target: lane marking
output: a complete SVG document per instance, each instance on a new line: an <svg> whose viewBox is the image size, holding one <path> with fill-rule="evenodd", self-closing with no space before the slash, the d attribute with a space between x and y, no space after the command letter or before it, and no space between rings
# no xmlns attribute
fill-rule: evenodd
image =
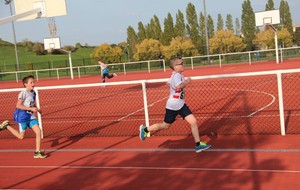
<svg viewBox="0 0 300 190"><path fill-rule="evenodd" d="M181 148L177 149L161 148L112 148L108 149L102 148L91 148L87 149L46 149L47 152L195 152L195 150L191 148ZM215 148L217 149L209 149L204 151L207 152L271 152L280 153L291 152L300 153L300 149L247 149L243 148L239 149L229 149L231 148L225 149L221 149ZM21 152L32 152L36 150L32 149L6 149L4 150L0 150L0 153Z"/></svg>
<svg viewBox="0 0 300 190"><path fill-rule="evenodd" d="M268 169L258 169L238 168L192 168L172 167L129 167L131 166L126 167L118 166L119 167L107 166L73 166L69 165L59 166L39 166L33 165L35 166L0 166L0 168L5 169L57 169L101 169L118 170L122 169L127 170L167 170L188 171L210 171L231 172L255 172L276 173L300 173L300 170L292 170Z"/></svg>

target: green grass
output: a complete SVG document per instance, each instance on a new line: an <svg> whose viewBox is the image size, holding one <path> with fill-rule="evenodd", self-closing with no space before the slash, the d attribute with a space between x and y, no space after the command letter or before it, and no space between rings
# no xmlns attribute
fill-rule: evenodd
<svg viewBox="0 0 300 190"><path fill-rule="evenodd" d="M53 67L55 65L50 65L56 62L59 64L59 62L63 64L58 66L64 67L68 61L69 58L67 54L59 55L54 55L50 54L46 55L35 55L35 53L27 50L29 49L23 46L19 46L17 47L18 51L18 56L19 60L20 70L23 70L30 69L30 65L34 65L34 69L37 69ZM14 45L8 42L6 42L0 39L0 71L4 72L11 71L15 71L16 61L15 49ZM93 52L94 48L90 47L91 48L81 48L77 49L77 51L72 53L71 56L72 56L72 60L74 60L76 65L76 60L89 59L92 52Z"/></svg>

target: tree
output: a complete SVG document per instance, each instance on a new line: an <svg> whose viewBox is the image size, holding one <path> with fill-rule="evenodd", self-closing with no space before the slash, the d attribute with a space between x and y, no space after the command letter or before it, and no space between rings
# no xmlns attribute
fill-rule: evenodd
<svg viewBox="0 0 300 190"><path fill-rule="evenodd" d="M138 37L133 27L129 26L127 29L127 44L129 44L129 58L132 58L132 56L136 51L135 47L137 43L138 45Z"/></svg>
<svg viewBox="0 0 300 190"><path fill-rule="evenodd" d="M241 29L240 22L238 18L236 18L235 23L235 34L238 36L242 35L241 34Z"/></svg>
<svg viewBox="0 0 300 190"><path fill-rule="evenodd" d="M278 43L282 45L284 47L291 47L293 44L293 38L291 34L290 33L287 28L282 28L278 33Z"/></svg>
<svg viewBox="0 0 300 190"><path fill-rule="evenodd" d="M221 14L218 14L217 30L217 31L225 29L224 28L224 22L222 17Z"/></svg>
<svg viewBox="0 0 300 190"><path fill-rule="evenodd" d="M155 38L153 39L161 40L163 32L162 34L162 32L161 25L159 19L155 14L153 18L154 20L154 26L153 30L154 28L154 32Z"/></svg>
<svg viewBox="0 0 300 190"><path fill-rule="evenodd" d="M268 1L265 7L265 11L275 10L274 5L274 0L268 0ZM269 27L266 26L263 28L267 29L271 29ZM276 25L275 27L277 28Z"/></svg>
<svg viewBox="0 0 300 190"><path fill-rule="evenodd" d="M135 60L147 60L156 59L160 56L161 52L161 44L158 40L152 39L145 39L145 40L141 42L142 43L136 45L136 50L137 50L133 57L134 57Z"/></svg>
<svg viewBox="0 0 300 190"><path fill-rule="evenodd" d="M150 39L150 38L154 39L161 40L162 36L162 31L159 19L158 18L155 14L154 16L150 21L150 23L146 26L145 31L146 29L146 38Z"/></svg>
<svg viewBox="0 0 300 190"><path fill-rule="evenodd" d="M199 26L196 12L195 7L192 3L189 3L186 9L187 26L187 31L188 35L197 49L201 48L200 47L200 43Z"/></svg>
<svg viewBox="0 0 300 190"><path fill-rule="evenodd" d="M208 34L208 38L212 38L213 37L215 32L214 29L214 23L212 18L211 15L208 15L207 20L207 24Z"/></svg>
<svg viewBox="0 0 300 190"><path fill-rule="evenodd" d="M200 50L199 50L201 54L205 54L206 50L206 37L205 22L205 18L203 14L202 13L201 11L200 14L200 22L199 20L200 26L199 24L200 30Z"/></svg>
<svg viewBox="0 0 300 190"><path fill-rule="evenodd" d="M268 1L265 7L265 11L275 10L274 5L274 0L268 0Z"/></svg>
<svg viewBox="0 0 300 190"><path fill-rule="evenodd" d="M280 9L279 7L280 13L280 18L281 26L285 28L287 28L287 30L291 33L289 34L293 34L292 19L290 9L288 4L289 3L284 0L281 0L280 5Z"/></svg>
<svg viewBox="0 0 300 190"><path fill-rule="evenodd" d="M127 42L121 42L117 45L122 49L122 53L121 62L124 60L126 61L130 61L129 58L129 49L128 51L129 45L128 46Z"/></svg>
<svg viewBox="0 0 300 190"><path fill-rule="evenodd" d="M29 39L25 39L21 42L17 43L17 45L19 45L24 46L27 52L32 52L34 47L35 43L32 43L34 42L27 40Z"/></svg>
<svg viewBox="0 0 300 190"><path fill-rule="evenodd" d="M227 30L233 30L231 31L235 30L233 28L233 22L232 15L231 14L227 14L226 19L226 26Z"/></svg>
<svg viewBox="0 0 300 190"><path fill-rule="evenodd" d="M259 49L273 49L275 47L274 42L274 31L269 29L266 29L257 33L255 39L254 38L253 42Z"/></svg>
<svg viewBox="0 0 300 190"><path fill-rule="evenodd" d="M217 31L214 37L209 40L210 48L210 52L213 53L222 53L239 52L244 50L246 46L243 42L242 38L235 36L232 30L220 30L218 31Z"/></svg>
<svg viewBox="0 0 300 190"><path fill-rule="evenodd" d="M75 46L76 49L78 49L83 47L80 43L76 43Z"/></svg>
<svg viewBox="0 0 300 190"><path fill-rule="evenodd" d="M191 39L186 37L176 36L178 37L173 38L169 46L164 46L162 47L163 51L164 54L167 59L169 59L174 56L176 55L187 56L194 56L198 54L198 52L194 44L193 44Z"/></svg>
<svg viewBox="0 0 300 190"><path fill-rule="evenodd" d="M300 46L300 27L297 27L295 32L294 35L294 41L297 46Z"/></svg>
<svg viewBox="0 0 300 190"><path fill-rule="evenodd" d="M261 31L258 33L257 33L256 37L253 42L255 44L261 49L273 49L275 48L274 31L270 29L265 29L267 30ZM291 35L286 28L282 28L279 32L278 30L278 43L284 46L284 47L288 47L292 46L292 37Z"/></svg>
<svg viewBox="0 0 300 190"><path fill-rule="evenodd" d="M139 42L142 42L145 38L146 40L146 33L145 28L142 22L139 22L138 25L138 34L137 34Z"/></svg>
<svg viewBox="0 0 300 190"><path fill-rule="evenodd" d="M251 4L250 0L244 0L243 4L242 5L242 22L241 31L243 36L243 40L246 45L246 49L249 50L254 50L255 47L253 43L252 42L255 37L256 30L255 21L255 17Z"/></svg>
<svg viewBox="0 0 300 190"><path fill-rule="evenodd" d="M105 62L109 63L120 62L121 60L122 53L122 49L118 46L116 46L113 48L109 45L106 43L96 47L93 52L92 57L96 59L101 59Z"/></svg>
<svg viewBox="0 0 300 190"><path fill-rule="evenodd" d="M37 55L42 55L46 54L46 50L45 52L43 44L39 43L34 43L33 48L33 52Z"/></svg>
<svg viewBox="0 0 300 190"><path fill-rule="evenodd" d="M175 36L184 36L186 35L186 31L184 17L183 13L179 10L178 11L176 15L176 22L174 30L175 34Z"/></svg>
<svg viewBox="0 0 300 190"><path fill-rule="evenodd" d="M176 36L175 35L173 19L170 13L169 12L166 19L165 17L164 24L164 30L163 34L162 43L164 45L169 45L171 41L172 38Z"/></svg>
<svg viewBox="0 0 300 190"><path fill-rule="evenodd" d="M146 39L155 39L154 28L155 28L155 24L153 18L149 21L151 22L147 24L145 28L146 34Z"/></svg>

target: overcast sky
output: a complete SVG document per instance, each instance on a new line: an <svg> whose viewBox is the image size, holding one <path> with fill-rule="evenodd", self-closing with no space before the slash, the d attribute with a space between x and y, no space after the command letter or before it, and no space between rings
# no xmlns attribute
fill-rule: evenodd
<svg viewBox="0 0 300 190"><path fill-rule="evenodd" d="M66 0L67 8L67 15L63 16L55 17L55 21L57 29L57 36L60 38L62 46L69 45L74 45L78 42L83 45L85 44L97 46L104 43L113 44L117 44L127 39L127 26L133 26L137 32L137 27L139 20L144 24L148 24L151 18L156 14L160 20L160 23L163 29L163 23L168 13L171 13L175 22L178 9L185 14L189 1L195 5L197 13L203 12L203 0L84 0ZM18 42L27 39L34 42L43 42L43 39L51 36L48 27L48 20L44 18L27 21L19 21L15 22L16 36ZM231 14L234 21L237 17L241 22L242 6L243 0L206 0L206 7L207 13L213 17L215 27L217 23L217 14L221 14L225 23L227 13ZM300 24L300 0L287 0L290 7L293 21L294 24ZM6 41L13 42L13 35L11 23L0 25L0 38ZM263 11L268 0L251 0L251 4L254 12ZM9 5L5 5L4 0L0 0L0 19L10 16ZM280 0L275 0L275 9L279 9Z"/></svg>

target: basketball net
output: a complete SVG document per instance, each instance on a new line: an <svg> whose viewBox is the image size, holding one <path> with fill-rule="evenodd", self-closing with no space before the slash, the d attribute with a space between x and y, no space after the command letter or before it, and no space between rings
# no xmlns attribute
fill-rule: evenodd
<svg viewBox="0 0 300 190"><path fill-rule="evenodd" d="M50 36L52 37L56 37L57 33L56 35L57 30L54 17L49 17L51 18L47 18L48 22L49 32L50 30Z"/></svg>

